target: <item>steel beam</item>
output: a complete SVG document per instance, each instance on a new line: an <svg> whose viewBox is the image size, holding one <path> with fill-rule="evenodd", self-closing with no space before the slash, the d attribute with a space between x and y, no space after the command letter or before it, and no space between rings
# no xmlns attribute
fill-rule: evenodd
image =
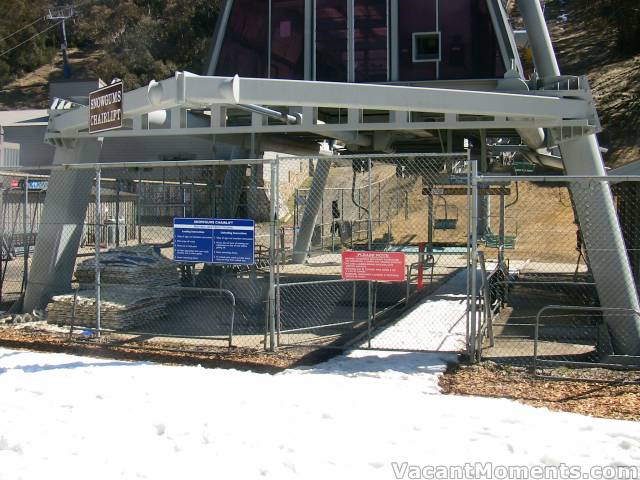
<svg viewBox="0 0 640 480"><path fill-rule="evenodd" d="M354 126L346 124L326 124L318 123L314 124L290 125L285 124L241 126L224 126L181 128L128 129L107 131L99 134L105 138L132 137L153 137L187 135L192 136L254 134L280 134L313 133L331 138L339 138L336 132L343 132L353 136L365 131L413 131L436 130L521 129L554 128L567 127L586 133L594 131L594 127L586 120L563 120L555 118L519 119L502 117L484 120L461 120L452 115L442 121L422 122L402 122L394 119L388 123L359 123ZM94 135L84 132L62 132L48 131L46 137L54 143L57 139L74 138L94 138ZM366 144L371 145L370 141L366 140ZM359 135L369 137L364 133Z"/></svg>
<svg viewBox="0 0 640 480"><path fill-rule="evenodd" d="M365 109L374 109L392 111L408 111L493 116L505 119L509 117L531 117L542 119L584 120L592 117L593 111L589 102L584 99L566 98L537 94L475 91L436 88L287 80L216 77L202 77L186 72L178 72L175 77L161 82L151 82L148 86L126 93L123 102L124 107L123 118L129 119L156 111L178 107L191 108L208 108L213 105L252 105ZM83 106L70 111L52 111L49 132L68 132L72 136L78 131L88 129L88 108Z"/></svg>

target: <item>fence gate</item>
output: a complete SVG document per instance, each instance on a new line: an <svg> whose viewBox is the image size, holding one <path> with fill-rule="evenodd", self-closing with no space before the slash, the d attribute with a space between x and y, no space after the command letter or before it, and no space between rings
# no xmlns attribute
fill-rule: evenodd
<svg viewBox="0 0 640 480"><path fill-rule="evenodd" d="M282 191L298 173L299 158L279 157L278 165L281 189L278 195L287 213L281 215L277 241L274 318L275 341L279 346L308 345L338 348L354 347L390 350L441 351L464 351L467 347L467 303L469 251L469 189L468 154L427 154L348 156L306 159L310 173L301 186ZM393 282L342 279L342 254L349 251L399 252L405 256L404 282Z"/></svg>
<svg viewBox="0 0 640 480"><path fill-rule="evenodd" d="M640 367L640 356L633 354L633 345L640 341L639 311L626 303L625 291L637 289L639 241L637 215L640 178L590 177L571 177L501 176L500 180L505 192L499 204L494 205L483 230L478 232L478 252L486 267L486 281L478 299L482 318L478 347L486 359L545 369L557 376L561 366L597 366ZM618 212L607 209L592 199L604 189L611 191ZM615 258L627 254L631 272L628 276L616 266ZM619 223L626 245L616 244L611 230ZM477 178L477 183L484 183L492 178L486 176ZM602 229L604 220L612 222L613 227Z"/></svg>

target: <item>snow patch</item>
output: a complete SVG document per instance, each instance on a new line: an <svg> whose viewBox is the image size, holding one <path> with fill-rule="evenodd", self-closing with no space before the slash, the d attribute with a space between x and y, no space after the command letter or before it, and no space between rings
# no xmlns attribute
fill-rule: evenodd
<svg viewBox="0 0 640 480"><path fill-rule="evenodd" d="M359 351L336 357L321 365L272 375L221 369L209 369L111 361L58 354L0 351L0 455L0 478L49 479L53 472L64 472L65 480L110 479L242 478L303 479L352 478L395 479L392 465L457 465L476 461L507 465L627 465L640 463L640 441L637 423L599 419L529 407L509 400L441 395L437 381L449 362L456 362L456 355Z"/></svg>

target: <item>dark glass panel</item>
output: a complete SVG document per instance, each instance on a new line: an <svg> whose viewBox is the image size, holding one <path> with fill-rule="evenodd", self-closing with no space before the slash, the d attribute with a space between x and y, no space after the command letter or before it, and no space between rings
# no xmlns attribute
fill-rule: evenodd
<svg viewBox="0 0 640 480"><path fill-rule="evenodd" d="M347 82L347 4L346 0L317 0L316 5L316 80Z"/></svg>
<svg viewBox="0 0 640 480"><path fill-rule="evenodd" d="M442 61L440 65L440 79L492 78L504 76L504 69L490 15L485 2L477 0L458 0L454 2L440 1L440 25L442 33Z"/></svg>
<svg viewBox="0 0 640 480"><path fill-rule="evenodd" d="M355 0L354 10L355 74L355 82L382 82L387 80L388 63L387 54L388 45L387 34L387 0Z"/></svg>
<svg viewBox="0 0 640 480"><path fill-rule="evenodd" d="M436 15L436 0L399 0L398 5L399 17L398 21L399 33L399 68L400 80L429 80L436 79L436 62L413 62L413 33L424 32L437 32ZM458 3L458 0L452 1L441 0L441 3Z"/></svg>
<svg viewBox="0 0 640 480"><path fill-rule="evenodd" d="M268 43L268 1L262 0L235 0L224 38L216 71L216 75L228 76L238 74L245 77L262 78L267 77Z"/></svg>
<svg viewBox="0 0 640 480"><path fill-rule="evenodd" d="M272 0L271 52L271 77L285 79L304 79L304 0Z"/></svg>
<svg viewBox="0 0 640 480"><path fill-rule="evenodd" d="M436 78L436 62L413 62L413 33L440 31L441 60L439 64L439 79L495 78L504 76L504 69L490 15L485 0L440 0L436 17L436 0L399 0L399 63L401 80L431 80Z"/></svg>

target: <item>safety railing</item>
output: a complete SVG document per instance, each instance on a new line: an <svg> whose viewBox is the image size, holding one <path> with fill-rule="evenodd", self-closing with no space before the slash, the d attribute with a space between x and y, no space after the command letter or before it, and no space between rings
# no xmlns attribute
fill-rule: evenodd
<svg viewBox="0 0 640 480"><path fill-rule="evenodd" d="M534 323L524 323L510 322L506 323L498 321L500 317L500 307L509 301L509 294L512 288L521 286L536 287L563 287L567 288L572 287L595 287L596 283L588 282L546 281L514 280L503 280L491 283L489 295L492 299L491 308L492 321L493 327L515 327L534 328ZM508 336L501 334L501 338L521 338L521 336ZM533 314L532 316L525 318L534 318ZM533 332L527 338L533 336Z"/></svg>
<svg viewBox="0 0 640 480"><path fill-rule="evenodd" d="M181 292L192 292L221 293L227 295L231 301L231 309L229 335L225 336L192 335L182 334L175 334L151 332L137 329L124 329L122 330L110 329L99 326L95 327L88 327L82 326L83 331L89 332L93 332L97 335L104 333L139 336L155 336L161 338L173 338L203 340L227 340L229 349L233 347L234 328L236 308L236 298L233 292L227 289L217 288L193 287L175 287L171 289ZM73 337L74 330L78 327L75 323L79 289L77 286L74 290L73 304L69 332L69 340Z"/></svg>
<svg viewBox="0 0 640 480"><path fill-rule="evenodd" d="M287 334L307 332L317 330L357 324L366 321L362 319L356 320L356 299L357 281L338 279L324 280L300 282L277 283L275 286L276 294L276 333L278 345L281 345L281 335ZM299 327L282 329L282 310L281 305L282 289L297 287L305 287L315 285L346 284L350 282L353 286L352 291L351 311L352 315L350 321L339 322L335 322L328 324L314 325ZM331 337L335 337L337 335L329 335L327 336L316 336L317 341Z"/></svg>
<svg viewBox="0 0 640 480"><path fill-rule="evenodd" d="M406 281L406 287L405 306L409 306L411 295L411 288L414 279L418 282L417 287L418 289L422 288L420 284L420 280L425 278L424 277L425 270L430 272L430 283L433 284L433 279L435 263L434 257L427 253L425 260L421 262L415 262L407 266ZM415 275L412 273L416 268L417 270Z"/></svg>
<svg viewBox="0 0 640 480"><path fill-rule="evenodd" d="M607 314L629 314L640 316L640 311L626 308L604 307L576 306L560 305L546 305L537 312L534 326L533 371L534 376L552 380L564 380L593 381L595 380L583 377L575 378L556 375L546 375L540 374L538 370L543 366L552 367L558 367L562 366L584 368L635 369L640 370L640 357L633 357L626 355L610 355L609 358L628 360L624 363L592 362L585 362L569 360L540 359L539 351L540 333L540 320L544 312L553 311L588 312ZM602 379L598 379L597 382L607 383L640 384L640 380L632 381L623 381Z"/></svg>

